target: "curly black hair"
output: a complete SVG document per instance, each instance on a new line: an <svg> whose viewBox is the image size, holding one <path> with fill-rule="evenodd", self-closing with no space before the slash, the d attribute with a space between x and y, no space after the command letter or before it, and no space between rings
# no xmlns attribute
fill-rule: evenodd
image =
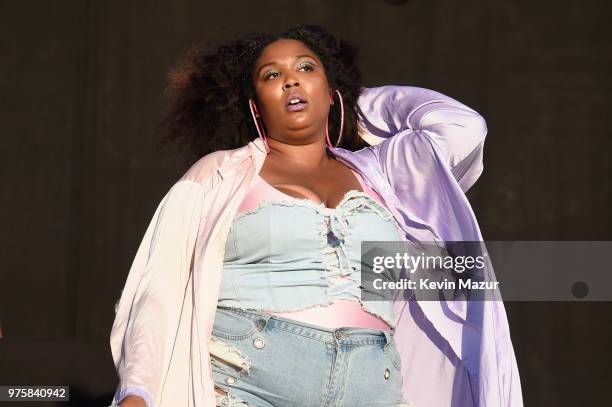
<svg viewBox="0 0 612 407"><path fill-rule="evenodd" d="M168 85L165 92L171 99L168 113L158 128L167 128L158 142L158 148L163 148L169 144L176 144L182 152L187 154L192 162L213 151L238 148L246 144L258 135L252 119L248 103L249 98L257 99L252 77L255 62L267 45L279 39L290 39L299 40L318 56L324 66L328 82L333 89L338 89L342 93L344 105L344 126L342 142L339 146L353 151L368 145L358 136L357 100L361 91L361 75L357 65L358 48L346 40L337 38L319 25L302 24L292 27L278 35L257 33L246 35L227 43L213 47L204 42L196 43L168 73ZM339 130L340 114L340 104L336 103L330 107L329 132L333 142Z"/></svg>

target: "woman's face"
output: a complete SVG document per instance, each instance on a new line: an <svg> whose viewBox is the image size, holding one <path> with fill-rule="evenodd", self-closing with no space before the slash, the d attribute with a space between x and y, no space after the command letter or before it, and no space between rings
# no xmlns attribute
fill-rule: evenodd
<svg viewBox="0 0 612 407"><path fill-rule="evenodd" d="M289 39L281 39L270 44L265 48L256 62L253 77L257 98L256 103L269 137L282 142L299 145L325 140L325 126L330 107L332 91L329 86L322 63L316 54L300 41ZM301 102L295 105L289 104L292 100L297 98Z"/></svg>

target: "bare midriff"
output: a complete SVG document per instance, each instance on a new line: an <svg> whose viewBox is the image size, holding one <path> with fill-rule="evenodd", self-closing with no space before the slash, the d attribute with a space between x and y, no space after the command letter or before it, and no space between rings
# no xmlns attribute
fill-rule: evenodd
<svg viewBox="0 0 612 407"><path fill-rule="evenodd" d="M367 328L385 330L389 330L390 326L381 318L364 310L358 300L334 299L331 304L319 305L296 311L278 312L272 312L272 314L302 322L329 328L350 327ZM285 199L290 196L273 187L260 177L257 176L252 190L248 192L238 209L238 213L254 209L264 200L276 200ZM380 196L363 181L359 173L351 170L360 183L363 192L367 193L374 199L384 204Z"/></svg>
<svg viewBox="0 0 612 407"><path fill-rule="evenodd" d="M364 310L358 300L336 299L329 305L324 305L312 307L297 311L285 312L272 312L272 314L310 324L321 326L328 328L351 327L367 328L385 330L389 330L390 326L380 318Z"/></svg>

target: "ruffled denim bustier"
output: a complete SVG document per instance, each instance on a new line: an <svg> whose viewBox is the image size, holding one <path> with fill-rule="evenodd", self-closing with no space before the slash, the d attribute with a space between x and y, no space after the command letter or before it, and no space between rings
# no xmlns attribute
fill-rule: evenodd
<svg viewBox="0 0 612 407"><path fill-rule="evenodd" d="M223 273L218 302L219 306L280 312L295 311L318 305L330 305L335 298L359 300L365 310L382 318L392 327L396 326L392 301L382 300L362 301L361 284L361 242L365 240L374 241L396 241L401 239L401 232L390 212L380 203L363 191L349 190L336 208L328 208L323 204L307 199L290 198L263 202L255 209L240 213L233 221L226 244Z"/></svg>

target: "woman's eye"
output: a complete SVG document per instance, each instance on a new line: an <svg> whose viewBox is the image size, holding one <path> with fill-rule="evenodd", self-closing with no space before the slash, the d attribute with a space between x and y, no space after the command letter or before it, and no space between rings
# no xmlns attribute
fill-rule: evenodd
<svg viewBox="0 0 612 407"><path fill-rule="evenodd" d="M308 63L303 63L305 64L301 64L298 66L298 70L302 70L304 69L307 71L312 71L314 70L314 66L312 64ZM280 73L276 71L270 71L264 75L264 79L267 80L274 77L278 76Z"/></svg>
<svg viewBox="0 0 612 407"><path fill-rule="evenodd" d="M311 71L315 68L311 65L313 64L305 63L307 64L301 64L298 69L307 68L308 71Z"/></svg>

